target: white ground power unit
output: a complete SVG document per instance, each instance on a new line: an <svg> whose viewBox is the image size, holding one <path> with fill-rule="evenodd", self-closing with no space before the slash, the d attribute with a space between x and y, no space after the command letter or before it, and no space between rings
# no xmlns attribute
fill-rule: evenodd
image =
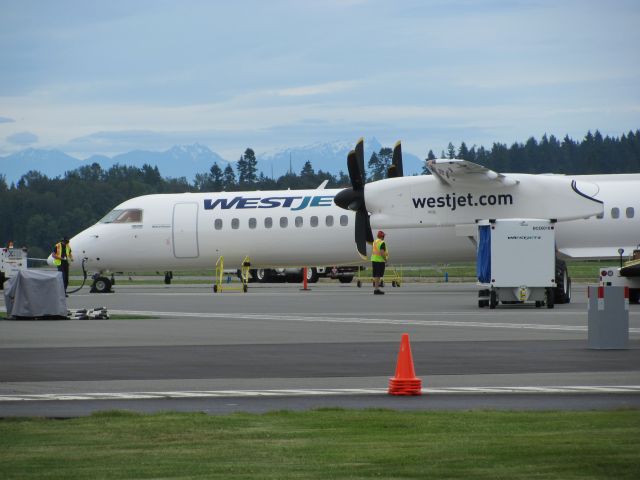
<svg viewBox="0 0 640 480"><path fill-rule="evenodd" d="M27 252L25 249L13 248L0 248L0 290L2 290L4 282L8 279L15 276L19 271L27 269Z"/></svg>
<svg viewBox="0 0 640 480"><path fill-rule="evenodd" d="M537 308L546 305L549 309L554 307L554 291L556 287L555 222L550 220L532 219L508 219L508 220L479 221L477 261L478 280L482 288L479 293L479 307L495 308L499 303L508 304L518 304L533 303Z"/></svg>

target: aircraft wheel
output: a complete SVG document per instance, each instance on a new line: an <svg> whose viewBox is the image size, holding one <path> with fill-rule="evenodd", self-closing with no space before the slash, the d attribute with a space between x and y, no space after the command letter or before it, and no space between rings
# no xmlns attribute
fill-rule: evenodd
<svg viewBox="0 0 640 480"><path fill-rule="evenodd" d="M319 274L317 273L317 269L312 267L308 267L307 270L307 281L310 283L317 283L319 279Z"/></svg>
<svg viewBox="0 0 640 480"><path fill-rule="evenodd" d="M556 258L555 275L556 286L554 293L554 303L559 304L570 303L570 280L567 267L565 261Z"/></svg>
<svg viewBox="0 0 640 480"><path fill-rule="evenodd" d="M358 288L361 288L362 287L362 283L359 279L356 284Z"/></svg>
<svg viewBox="0 0 640 480"><path fill-rule="evenodd" d="M112 284L108 277L99 277L94 280L92 287L92 291L95 293L107 293L111 291L111 286Z"/></svg>
<svg viewBox="0 0 640 480"><path fill-rule="evenodd" d="M495 290L491 290L489 297L489 305L488 305L490 309L495 309L498 303L497 298L497 294Z"/></svg>
<svg viewBox="0 0 640 480"><path fill-rule="evenodd" d="M340 283L350 283L352 282L354 277L352 276L342 276L337 278Z"/></svg>
<svg viewBox="0 0 640 480"><path fill-rule="evenodd" d="M214 284L213 288L213 292L216 293L218 292L218 285L216 284Z"/></svg>
<svg viewBox="0 0 640 480"><path fill-rule="evenodd" d="M261 283L266 283L270 281L270 271L267 269L257 269L255 272L256 280Z"/></svg>
<svg viewBox="0 0 640 480"><path fill-rule="evenodd" d="M554 307L554 289L552 288L546 288L546 304L548 309L553 309Z"/></svg>

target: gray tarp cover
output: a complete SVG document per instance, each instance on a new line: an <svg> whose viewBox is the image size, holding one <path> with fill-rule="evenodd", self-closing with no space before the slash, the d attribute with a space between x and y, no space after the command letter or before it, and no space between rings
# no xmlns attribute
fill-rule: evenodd
<svg viewBox="0 0 640 480"><path fill-rule="evenodd" d="M62 272L27 270L20 270L16 276L9 279L5 284L4 296L8 317L31 317L54 316L67 317L67 309Z"/></svg>

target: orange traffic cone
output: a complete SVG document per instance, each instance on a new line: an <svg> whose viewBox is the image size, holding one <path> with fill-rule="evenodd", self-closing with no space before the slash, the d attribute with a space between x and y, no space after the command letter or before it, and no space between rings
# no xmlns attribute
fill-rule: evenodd
<svg viewBox="0 0 640 480"><path fill-rule="evenodd" d="M421 390L422 384L421 379L416 377L414 368L408 334L404 333L402 336L397 362L395 377L390 378L388 392L391 395L421 395Z"/></svg>

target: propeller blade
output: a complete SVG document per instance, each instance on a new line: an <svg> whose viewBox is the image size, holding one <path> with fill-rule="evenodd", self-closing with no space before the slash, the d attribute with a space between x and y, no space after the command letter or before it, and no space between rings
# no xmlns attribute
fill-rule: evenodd
<svg viewBox="0 0 640 480"><path fill-rule="evenodd" d="M347 159L347 163L348 171L351 183L354 191L358 191L363 189L364 180L363 177L363 171L359 168L357 156L356 152L353 150L349 152Z"/></svg>
<svg viewBox="0 0 640 480"><path fill-rule="evenodd" d="M402 156L401 143L399 140L395 145L393 151L392 163L388 170L388 178L403 177L403 167Z"/></svg>
<svg viewBox="0 0 640 480"><path fill-rule="evenodd" d="M366 222L366 241L370 243L373 243L374 239L371 227L370 220L370 216L367 211Z"/></svg>
<svg viewBox="0 0 640 480"><path fill-rule="evenodd" d="M366 248L367 238L367 227L369 214L366 211L361 209L356 212L355 231L355 240L358 252L360 253L360 255L366 258L367 254Z"/></svg>
<svg viewBox="0 0 640 480"><path fill-rule="evenodd" d="M361 177L364 184L365 178L365 171L364 148L364 139L365 138L361 137L356 144L355 151L359 169L361 173Z"/></svg>

